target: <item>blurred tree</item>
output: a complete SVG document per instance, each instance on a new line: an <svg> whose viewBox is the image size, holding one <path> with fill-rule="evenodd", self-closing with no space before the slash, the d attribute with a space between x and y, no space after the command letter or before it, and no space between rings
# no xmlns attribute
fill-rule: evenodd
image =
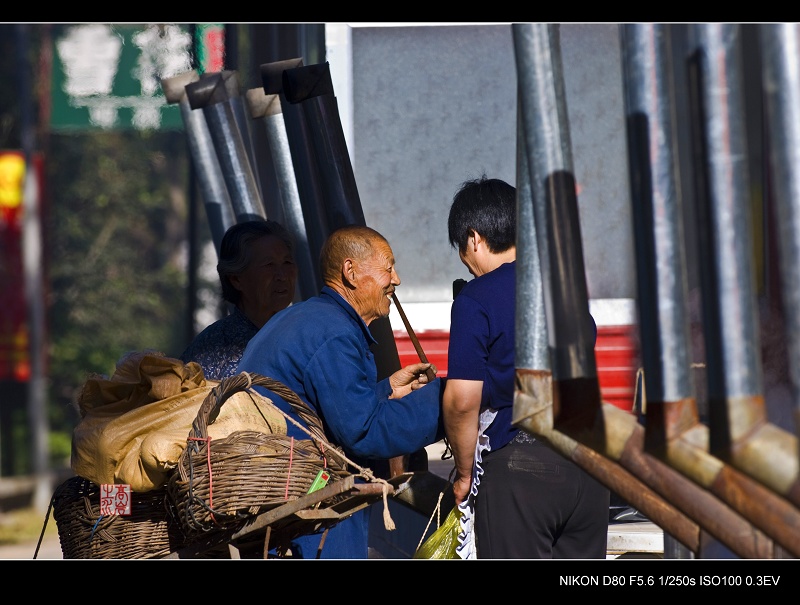
<svg viewBox="0 0 800 605"><path fill-rule="evenodd" d="M183 131L118 131L50 134L40 106L48 96L37 93L48 88L48 71L42 68L41 56L46 25L34 25L30 27L30 58L34 92L28 96L41 125L36 148L43 152L45 177L42 205L45 216L43 238L45 274L48 410L53 458L63 462L74 425L79 420L75 400L89 374L112 374L118 359L128 351L150 349L177 357L194 334L186 334L187 293L188 151ZM20 61L15 48L14 24L0 24L0 149L19 149L21 145L19 77ZM15 456L14 474L29 472L28 432L23 401L14 402L11 429L6 435L13 435ZM198 236L203 242L211 241L208 226L201 223ZM24 389L19 388L14 399L25 398ZM0 404L12 407L7 399Z"/></svg>
<svg viewBox="0 0 800 605"><path fill-rule="evenodd" d="M188 210L186 196L187 155L183 133L123 132L51 136L47 166L50 206L46 244L50 262L49 296L51 349L49 375L57 408L72 402L89 373L111 374L118 359L128 351L150 349L177 356L190 338L184 333L186 304L186 219Z"/></svg>

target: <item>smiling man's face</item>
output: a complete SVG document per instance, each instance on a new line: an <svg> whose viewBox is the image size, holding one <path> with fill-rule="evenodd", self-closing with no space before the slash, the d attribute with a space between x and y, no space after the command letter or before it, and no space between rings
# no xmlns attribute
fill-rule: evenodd
<svg viewBox="0 0 800 605"><path fill-rule="evenodd" d="M395 259L391 248L388 243L383 240L374 240L372 244L372 254L362 259L354 261L354 270L358 276L356 289L354 293L355 307L367 325L376 319L389 316L391 297L395 289L401 282L395 268Z"/></svg>

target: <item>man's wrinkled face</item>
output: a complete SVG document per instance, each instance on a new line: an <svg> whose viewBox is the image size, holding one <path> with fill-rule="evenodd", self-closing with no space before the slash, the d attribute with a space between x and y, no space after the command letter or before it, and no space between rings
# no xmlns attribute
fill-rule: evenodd
<svg viewBox="0 0 800 605"><path fill-rule="evenodd" d="M400 285L401 281L395 269L395 260L391 247L384 241L373 242L373 254L366 258L354 262L354 269L358 275L358 285L354 295L359 313L367 325L373 320L389 316L391 298L396 286Z"/></svg>

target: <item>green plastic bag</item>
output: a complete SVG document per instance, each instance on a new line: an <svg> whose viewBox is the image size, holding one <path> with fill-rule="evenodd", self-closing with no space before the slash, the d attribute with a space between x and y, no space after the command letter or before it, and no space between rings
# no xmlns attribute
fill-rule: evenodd
<svg viewBox="0 0 800 605"><path fill-rule="evenodd" d="M459 544L458 539L458 535L460 531L460 520L462 514L458 507L454 507L448 515L442 525L430 535L424 543L420 545L414 554L412 559L457 559L456 549Z"/></svg>

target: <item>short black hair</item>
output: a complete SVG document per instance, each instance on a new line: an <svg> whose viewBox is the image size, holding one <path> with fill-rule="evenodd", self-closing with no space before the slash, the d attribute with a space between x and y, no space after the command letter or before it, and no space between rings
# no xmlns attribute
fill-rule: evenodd
<svg viewBox="0 0 800 605"><path fill-rule="evenodd" d="M494 253L501 253L516 245L516 188L503 180L488 177L484 174L480 178L468 180L462 183L454 196L448 219L448 235L451 246L465 253L469 237L476 231L484 238L490 251Z"/></svg>
<svg viewBox="0 0 800 605"><path fill-rule="evenodd" d="M220 280L223 299L233 304L237 304L241 297L241 292L232 286L228 277L244 272L252 261L250 244L255 241L267 236L276 236L285 243L292 255L294 248L293 240L288 230L276 221L268 219L256 219L233 224L225 233L221 241L217 270Z"/></svg>

